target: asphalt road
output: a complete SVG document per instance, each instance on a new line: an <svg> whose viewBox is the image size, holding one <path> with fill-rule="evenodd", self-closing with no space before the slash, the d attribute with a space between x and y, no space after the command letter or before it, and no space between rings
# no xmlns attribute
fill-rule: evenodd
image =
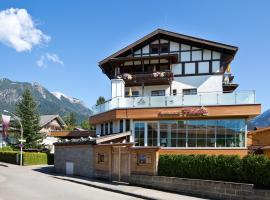
<svg viewBox="0 0 270 200"><path fill-rule="evenodd" d="M21 167L13 165L6 165L0 162L0 200L66 200L105 200L103 199L112 200L128 200L139 199L133 197L120 194L99 189L83 185L65 181L54 178L47 174L35 171L28 167Z"/></svg>

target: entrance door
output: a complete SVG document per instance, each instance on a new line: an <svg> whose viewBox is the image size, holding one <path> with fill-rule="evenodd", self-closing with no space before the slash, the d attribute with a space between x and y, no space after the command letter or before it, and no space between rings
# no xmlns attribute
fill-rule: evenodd
<svg viewBox="0 0 270 200"><path fill-rule="evenodd" d="M72 162L66 162L66 175L71 175L72 176L74 172L74 163Z"/></svg>
<svg viewBox="0 0 270 200"><path fill-rule="evenodd" d="M114 146L112 150L112 181L119 181L128 182L130 174L130 152L128 147L124 146Z"/></svg>

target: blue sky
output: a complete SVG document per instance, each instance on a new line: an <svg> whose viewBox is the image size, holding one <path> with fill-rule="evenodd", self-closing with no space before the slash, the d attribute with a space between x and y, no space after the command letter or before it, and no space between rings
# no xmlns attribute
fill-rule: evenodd
<svg viewBox="0 0 270 200"><path fill-rule="evenodd" d="M269 49L270 45L270 1L229 0L223 1L208 0L200 1L196 0L180 1L137 0L133 1L103 1L71 0L67 1L61 0L54 1L36 0L15 1L9 0L0 0L0 10L3 11L12 8L25 9L34 22L34 28L43 32L34 32L30 42L30 46L15 43L10 45L2 38L6 31L0 28L0 77L4 77L18 81L33 82L37 81L51 91L59 91L83 100L89 107L94 104L98 96L110 97L110 81L101 71L98 66L99 61L132 42L159 28L238 46L239 50L231 66L232 72L235 76L235 82L240 84L239 90L256 90L257 101L263 105L263 110L270 109L269 97L270 91L269 87L270 83L270 68L269 63L270 53ZM35 33L39 36L37 40ZM15 31L12 27L10 31Z"/></svg>

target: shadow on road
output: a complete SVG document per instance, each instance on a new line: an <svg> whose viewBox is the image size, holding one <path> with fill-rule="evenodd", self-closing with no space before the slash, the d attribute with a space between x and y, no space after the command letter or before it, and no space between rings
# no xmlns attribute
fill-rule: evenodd
<svg viewBox="0 0 270 200"><path fill-rule="evenodd" d="M55 169L53 165L49 166L45 166L39 167L32 169L34 171L45 174L50 175L54 178L68 181L73 182L71 181L76 182L73 180L68 179L68 177L73 178L75 178L79 180L88 181L92 181L96 182L109 184L114 185L126 185L129 183L117 182L110 182L105 180L99 179L95 179L86 177L78 176L69 176L65 174L62 174L56 173ZM64 178L66 177L67 179Z"/></svg>
<svg viewBox="0 0 270 200"><path fill-rule="evenodd" d="M8 167L9 166L1 163L0 166L4 167Z"/></svg>

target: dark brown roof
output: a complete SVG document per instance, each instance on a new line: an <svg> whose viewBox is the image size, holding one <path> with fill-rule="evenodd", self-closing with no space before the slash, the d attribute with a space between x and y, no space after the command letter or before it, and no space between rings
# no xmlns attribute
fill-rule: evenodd
<svg viewBox="0 0 270 200"><path fill-rule="evenodd" d="M76 145L81 145L96 144L100 144L104 142L112 142L117 139L129 136L131 135L131 132L129 131L127 132L119 133L107 135L94 138L88 139L90 140L79 140L63 142L57 142L53 144L57 146Z"/></svg>
<svg viewBox="0 0 270 200"><path fill-rule="evenodd" d="M233 46L221 43L208 40L195 37L168 31L162 29L158 29L140 39L133 43L120 50L108 57L99 62L100 67L102 65L111 59L117 57L133 48L142 44L145 44L145 42L158 35L168 36L167 37L184 41L191 43L198 44L208 47L213 47L217 49L221 49L226 50L232 54L234 56L238 49L238 47Z"/></svg>
<svg viewBox="0 0 270 200"><path fill-rule="evenodd" d="M96 134L95 131L81 131L75 130L73 131L53 131L48 134L49 136L63 138L76 138L87 137L92 136L90 137L95 137Z"/></svg>

